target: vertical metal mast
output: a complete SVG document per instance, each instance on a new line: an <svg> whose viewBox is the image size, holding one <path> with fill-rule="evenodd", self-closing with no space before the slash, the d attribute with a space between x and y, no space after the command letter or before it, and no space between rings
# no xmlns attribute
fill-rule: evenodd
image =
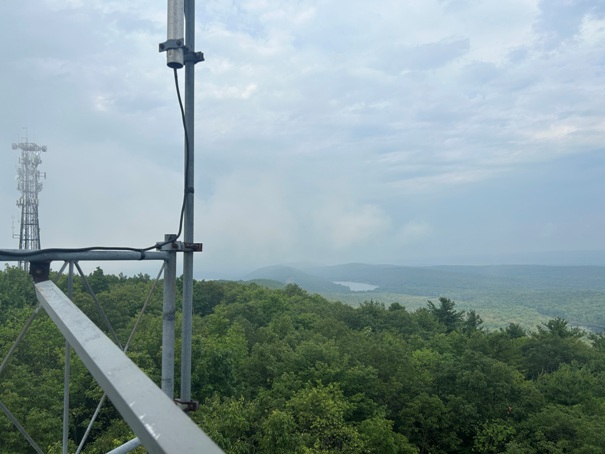
<svg viewBox="0 0 605 454"><path fill-rule="evenodd" d="M189 187L186 188L186 197L184 231L184 243L194 243L194 129L194 79L195 59L185 58L185 105L186 127L189 136L184 140L188 140L187 146L189 151L186 155L187 162L185 166L186 177ZM181 399L185 401L191 401L191 377L192 311L193 289L193 252L187 251L183 253L183 303L181 369ZM191 50L195 49L195 0L185 0L185 13L186 29L185 43L186 47Z"/></svg>
<svg viewBox="0 0 605 454"><path fill-rule="evenodd" d="M30 143L26 137L25 142L15 143L12 144L12 149L21 151L17 176L18 189L22 195L17 200L17 204L21 209L19 241L19 249L34 250L40 249L40 233L38 211L38 193L42 190L43 186L40 180L46 177L46 173L38 171L38 165L42 163L40 152L46 152L48 147ZM27 262L20 262L21 268L27 268Z"/></svg>
<svg viewBox="0 0 605 454"><path fill-rule="evenodd" d="M191 401L191 360L192 326L193 274L193 253L195 249L187 245L194 245L194 106L194 90L195 64L204 60L203 53L194 51L195 45L195 0L168 0L168 28L167 41L159 46L161 52L167 51L167 65L176 70L185 66L185 166L185 192L183 230L185 247L183 251L183 283L182 306L183 315L182 326L181 375L181 391L180 400L186 402Z"/></svg>

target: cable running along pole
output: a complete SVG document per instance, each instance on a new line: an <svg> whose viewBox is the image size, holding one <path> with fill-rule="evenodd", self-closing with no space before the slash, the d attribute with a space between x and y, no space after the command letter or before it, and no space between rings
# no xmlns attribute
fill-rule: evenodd
<svg viewBox="0 0 605 454"><path fill-rule="evenodd" d="M167 41L159 45L160 52L166 51L167 57L167 65L174 70L177 92L182 111L185 144L184 145L184 191L181 215L181 225L184 237L183 259L182 328L181 369L181 380L180 401L185 402L191 401L191 366L193 279L193 252L201 250L201 244L194 243L194 90L195 64L204 60L203 54L195 51L195 0L168 0L168 25ZM180 101L180 94L178 90L177 70L185 66L185 107Z"/></svg>

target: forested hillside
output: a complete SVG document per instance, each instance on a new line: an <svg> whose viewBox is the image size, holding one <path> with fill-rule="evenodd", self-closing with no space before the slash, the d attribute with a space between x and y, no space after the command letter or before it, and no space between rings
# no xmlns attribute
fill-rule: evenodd
<svg viewBox="0 0 605 454"><path fill-rule="evenodd" d="M289 266L277 266L262 268L247 275L246 279L270 279L285 283L295 283L307 291L320 293L329 300L346 302L355 306L368 299L384 302L387 306L396 301L410 309L424 307L427 299L435 299L442 295L457 300L459 308L480 311L486 326L493 329L504 328L511 322L520 324L524 329L533 330L536 325L556 317L565 318L572 326L581 326L592 331L605 331L605 315L603 308L605 297L605 266L555 266L523 265L475 266L438 266L416 267L389 265L373 265L357 263L332 266L303 266L299 269ZM334 283L341 281L371 284L375 289L355 292Z"/></svg>
<svg viewBox="0 0 605 454"><path fill-rule="evenodd" d="M201 408L191 416L227 453L578 453L605 453L605 335L587 335L558 318L548 321L529 333L515 323L494 331L483 329L480 313L459 310L446 294L411 312L397 302L388 306L369 301L356 308L309 293L292 284L281 290L236 282L199 281L194 283L193 394ZM60 453L63 383L64 341L47 316L41 312L0 379L0 399L22 423L44 451ZM90 282L122 342L126 340L153 280L144 275L132 277L105 275L99 268L89 276ZM0 356L5 356L36 303L29 277L13 267L0 272ZM129 356L158 383L161 363L161 289L156 291L129 348ZM102 393L75 356L72 361L70 452L74 452ZM106 404L83 452L103 453L133 437L112 406ZM4 415L0 414L0 453L24 453L32 451ZM73 301L95 320L100 319L89 296L77 281ZM67 287L63 277L58 285Z"/></svg>

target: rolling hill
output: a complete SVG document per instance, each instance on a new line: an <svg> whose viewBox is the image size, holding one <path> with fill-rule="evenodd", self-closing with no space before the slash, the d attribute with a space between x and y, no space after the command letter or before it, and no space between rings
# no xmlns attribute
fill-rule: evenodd
<svg viewBox="0 0 605 454"><path fill-rule="evenodd" d="M460 308L477 310L484 318L489 327L498 327L514 321L530 328L552 317L562 317L577 325L597 329L605 326L605 266L550 266L528 265L462 266L444 266L416 267L354 263L334 266L276 266L259 269L245 277L245 279L270 279L286 283L295 283L307 291L319 293L333 300L338 300L355 305L370 299L388 304L398 301L410 309L425 306L426 300L444 296L455 299ZM375 285L375 289L355 293L345 286L334 282L352 282Z"/></svg>

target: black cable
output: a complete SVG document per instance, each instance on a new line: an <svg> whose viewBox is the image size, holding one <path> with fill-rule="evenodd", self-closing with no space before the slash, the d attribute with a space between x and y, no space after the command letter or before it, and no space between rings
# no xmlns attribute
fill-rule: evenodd
<svg viewBox="0 0 605 454"><path fill-rule="evenodd" d="M145 252L158 248L175 241L181 236L183 230L184 218L188 193L193 191L189 184L190 157L189 140L185 112L180 92L177 69L173 67L176 93L180 109L185 139L185 172L183 197L179 221L179 228L175 238L144 248L120 247L112 247L96 246L80 248L51 248L35 250L30 250L27 252L13 252L4 250L0 250L0 255L18 258L25 258L46 253L82 252L99 251L129 251L136 252L141 254L141 261L145 256Z"/></svg>
<svg viewBox="0 0 605 454"><path fill-rule="evenodd" d="M183 199L180 216L179 229L176 238L177 240L181 235L184 222L184 217L186 205L187 195L189 191L189 173L190 155L188 131L186 121L186 117L180 91L178 79L177 69L173 68L176 92L180 108L185 140L185 166L184 189Z"/></svg>
<svg viewBox="0 0 605 454"><path fill-rule="evenodd" d="M177 240L181 236L183 228L185 211L187 200L187 195L189 192L189 169L190 161L189 136L186 121L186 117L180 91L177 69L173 68L175 87L180 110L185 140L185 169L183 198L181 207L179 223L179 228L175 238L168 241L166 241L142 250L144 251L148 251L155 248L160 248L165 245Z"/></svg>

